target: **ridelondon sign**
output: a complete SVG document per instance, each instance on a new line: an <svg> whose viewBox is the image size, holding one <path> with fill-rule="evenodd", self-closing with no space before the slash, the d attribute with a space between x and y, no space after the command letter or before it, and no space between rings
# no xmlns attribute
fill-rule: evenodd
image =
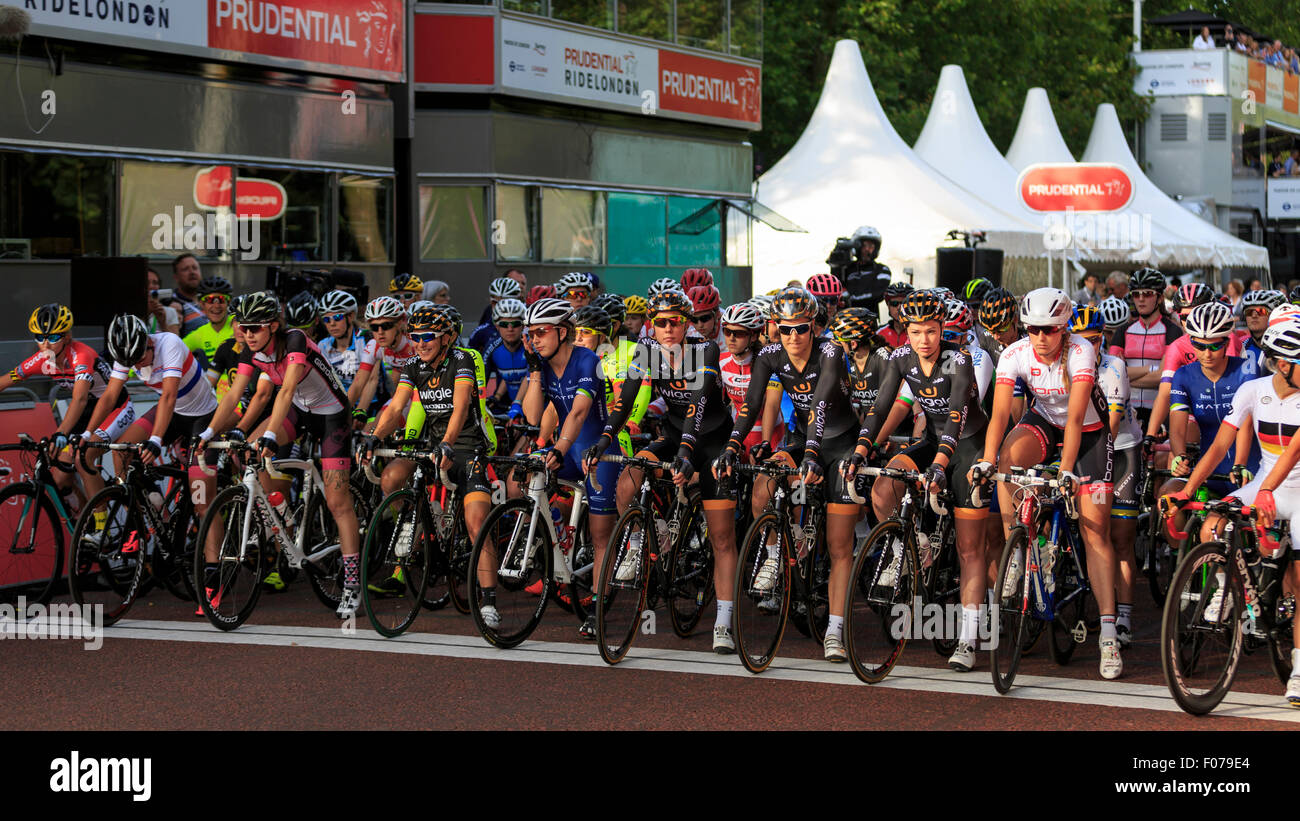
<svg viewBox="0 0 1300 821"><path fill-rule="evenodd" d="M1070 210L1078 212L1107 212L1121 210L1131 202L1134 192L1132 181L1126 171L1118 165L1098 163L1043 163L1027 166L1020 175L1017 184L1018 193L1024 206L1034 212L1056 212Z"/></svg>

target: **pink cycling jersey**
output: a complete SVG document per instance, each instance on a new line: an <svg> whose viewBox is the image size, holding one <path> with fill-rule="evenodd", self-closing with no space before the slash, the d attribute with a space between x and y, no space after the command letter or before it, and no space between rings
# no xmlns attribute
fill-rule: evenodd
<svg viewBox="0 0 1300 821"><path fill-rule="evenodd" d="M1189 336L1185 335L1175 340L1165 351L1162 362L1162 382L1171 383L1176 370L1185 365L1196 361L1197 357ZM1229 356L1240 356L1242 351L1241 339L1235 334L1229 337L1227 352Z"/></svg>
<svg viewBox="0 0 1300 821"><path fill-rule="evenodd" d="M73 339L56 358L52 351L39 351L26 359L10 372L11 379L16 382L29 378L43 376L51 378L59 387L70 389L76 381L90 381L91 396L98 397L103 394L111 374L111 365L89 346Z"/></svg>
<svg viewBox="0 0 1300 821"><path fill-rule="evenodd" d="M264 350L255 353L245 346L239 356L238 374L251 376L256 368L267 374L276 386L282 385L288 366L298 364L308 365L308 369L298 382L292 400L294 406L305 412L326 416L338 413L348 407L348 400L338 375L318 347L300 330L290 329L285 337L284 352L277 357L276 352Z"/></svg>

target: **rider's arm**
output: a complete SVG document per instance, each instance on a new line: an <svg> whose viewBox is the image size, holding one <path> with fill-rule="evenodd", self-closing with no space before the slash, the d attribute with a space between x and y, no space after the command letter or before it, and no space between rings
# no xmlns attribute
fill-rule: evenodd
<svg viewBox="0 0 1300 821"><path fill-rule="evenodd" d="M939 442L934 461L946 469L954 454L964 428L970 405L978 403L975 373L971 356L959 348L940 353L939 366L950 373L949 413L943 427L939 432Z"/></svg>
<svg viewBox="0 0 1300 821"><path fill-rule="evenodd" d="M817 353L819 360L819 375L812 399L812 411L807 428L805 448L805 460L810 455L820 457L823 432L829 428L832 421L827 416L828 409L832 406L833 393L843 392L843 385L847 380L845 361L841 351L834 343L827 341L821 344Z"/></svg>
<svg viewBox="0 0 1300 821"><path fill-rule="evenodd" d="M180 381L180 376L168 376L163 379L162 388L155 412L155 416L151 440L157 438L160 442L170 425L179 391Z"/></svg>
<svg viewBox="0 0 1300 821"><path fill-rule="evenodd" d="M868 411L867 416L858 438L858 451L865 454L870 445L878 439L882 427L899 395L902 383L902 372L898 363L902 360L891 357L883 369L879 390L874 403Z"/></svg>
<svg viewBox="0 0 1300 821"><path fill-rule="evenodd" d="M247 436L261 419L266 407L269 403L274 392L274 384L268 376L260 373L253 395L236 427Z"/></svg>
<svg viewBox="0 0 1300 821"><path fill-rule="evenodd" d="M1152 412L1147 425L1146 435L1151 436L1157 435L1168 414L1170 407L1170 382L1162 381L1159 385L1158 392L1153 404Z"/></svg>
<svg viewBox="0 0 1300 821"><path fill-rule="evenodd" d="M1060 470L1073 473L1082 439L1083 425L1088 410L1093 400L1096 377L1095 353L1090 345L1075 343L1072 338L1066 337L1060 356L1065 359L1062 364L1069 380L1070 397L1060 456Z"/></svg>
<svg viewBox="0 0 1300 821"><path fill-rule="evenodd" d="M57 433L66 435L76 432L71 429L80 418L89 400L91 382L88 380L78 379L73 382L72 396L66 409L61 423L58 428Z"/></svg>
<svg viewBox="0 0 1300 821"><path fill-rule="evenodd" d="M540 425L544 409L547 406L542 372L538 370L532 370L521 386L520 392L517 396L517 400L523 409L525 417L530 425Z"/></svg>
<svg viewBox="0 0 1300 821"><path fill-rule="evenodd" d="M996 465L998 460L998 454L1010 420L1010 411L1013 399L1014 387L1014 378L1006 381L1000 375L995 382L993 405L985 435L985 445L981 461Z"/></svg>
<svg viewBox="0 0 1300 821"><path fill-rule="evenodd" d="M779 388L773 388L769 387L764 394L761 429L763 442L771 442L778 426L784 423L781 417L781 401L783 393Z"/></svg>
<svg viewBox="0 0 1300 821"><path fill-rule="evenodd" d="M406 407L406 400L414 390L412 384L404 378L399 381L392 400L382 409L372 433L377 439L383 439L392 433L405 422L405 416L403 412ZM455 399L459 408L460 398L458 394Z"/></svg>
<svg viewBox="0 0 1300 821"><path fill-rule="evenodd" d="M311 366L305 362L291 362L286 367L280 389L276 397L266 428L266 434L275 437L282 429L292 403L294 393L298 385Z"/></svg>
<svg viewBox="0 0 1300 821"><path fill-rule="evenodd" d="M117 405L119 396L125 384L125 373L120 377L115 374L108 381L104 393L100 396L84 433L88 434L93 433Z"/></svg>
<svg viewBox="0 0 1300 821"><path fill-rule="evenodd" d="M761 410L765 407L769 381L772 373L770 364L760 351L754 358L751 370L751 377L744 402L737 413L727 447L739 453L743 448L743 443L758 417Z"/></svg>
<svg viewBox="0 0 1300 821"><path fill-rule="evenodd" d="M703 346L703 361L698 363L695 377L696 385L692 398L692 404L681 439L677 456L681 459L689 459L693 454L697 440L703 431L703 427L706 414L712 410L707 405L710 394L724 401L725 392L718 389L718 382L720 378L719 351L716 344L712 343Z"/></svg>
<svg viewBox="0 0 1300 821"><path fill-rule="evenodd" d="M1186 435L1188 412L1182 409L1174 409L1170 415L1169 438L1171 461L1173 457L1186 456L1187 439Z"/></svg>
<svg viewBox="0 0 1300 821"><path fill-rule="evenodd" d="M240 353L236 372L230 387L222 397L208 427L217 435L230 428L235 422L236 408L239 400L243 395L249 382L257 371L252 362L252 350L245 348ZM243 418L251 420L259 418L252 413L253 409L250 405Z"/></svg>
<svg viewBox="0 0 1300 821"><path fill-rule="evenodd" d="M900 397L891 408L877 435L878 441L886 441L902 423L913 416L913 406Z"/></svg>
<svg viewBox="0 0 1300 821"><path fill-rule="evenodd" d="M476 399L477 387L473 373L473 368L471 364L466 372L469 376L458 375L454 384L453 397L454 409L452 413L442 440L443 444L453 445L459 436L468 417L469 411Z"/></svg>
<svg viewBox="0 0 1300 821"><path fill-rule="evenodd" d="M596 402L604 400L600 398L593 398L592 394L581 390L575 397L570 410L565 420L554 447L562 455L566 455L573 445L589 412Z"/></svg>
<svg viewBox="0 0 1300 821"><path fill-rule="evenodd" d="M379 357L381 352L377 342L373 338L360 347L358 370L348 391L348 399L353 408L367 409L376 392L379 383L375 381L377 377L377 372L382 370L381 364L376 361Z"/></svg>
<svg viewBox="0 0 1300 821"><path fill-rule="evenodd" d="M643 386L648 388L649 383L638 378L629 373L628 377L621 382L621 389L601 434L614 439L632 414L632 410L641 392Z"/></svg>
<svg viewBox="0 0 1300 821"><path fill-rule="evenodd" d="M1212 444L1204 451L1188 479L1183 491L1190 496L1195 493L1222 460L1236 440L1239 430L1236 426L1225 419L1218 432ZM1246 425L1249 425L1249 413L1245 417Z"/></svg>

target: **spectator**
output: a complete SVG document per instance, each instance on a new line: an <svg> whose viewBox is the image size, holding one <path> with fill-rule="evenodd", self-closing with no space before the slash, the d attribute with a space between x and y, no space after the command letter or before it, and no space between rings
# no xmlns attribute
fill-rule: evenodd
<svg viewBox="0 0 1300 821"><path fill-rule="evenodd" d="M1289 50L1290 60L1288 66L1292 74L1300 74L1300 57L1294 48Z"/></svg>
<svg viewBox="0 0 1300 821"><path fill-rule="evenodd" d="M1265 61L1268 65L1276 67L1281 67L1283 59L1281 52L1282 46L1280 40L1275 40L1272 45L1268 50L1266 54Z"/></svg>
<svg viewBox="0 0 1300 821"><path fill-rule="evenodd" d="M1232 309L1236 310L1245 291L1245 286L1242 280L1233 278L1228 283L1224 291L1231 301Z"/></svg>
<svg viewBox="0 0 1300 821"><path fill-rule="evenodd" d="M1200 34L1194 40L1192 46L1193 50L1211 50L1215 48L1215 44L1208 27L1203 27Z"/></svg>
<svg viewBox="0 0 1300 821"><path fill-rule="evenodd" d="M524 294L528 293L527 277L523 272L516 268L508 269L503 276L513 279L519 283Z"/></svg>
<svg viewBox="0 0 1300 821"><path fill-rule="evenodd" d="M1293 150L1285 154L1285 159L1282 166L1282 174L1286 176L1295 176L1300 169L1300 152Z"/></svg>
<svg viewBox="0 0 1300 821"><path fill-rule="evenodd" d="M1073 300L1080 305L1098 305L1102 299L1101 288L1101 278L1096 272L1088 272L1083 275L1080 288L1073 296Z"/></svg>
<svg viewBox="0 0 1300 821"><path fill-rule="evenodd" d="M423 299L432 301L437 304L450 304L451 302L448 283L438 280L425 280L423 288Z"/></svg>
<svg viewBox="0 0 1300 821"><path fill-rule="evenodd" d="M179 335L180 327L180 318L178 312L169 305L164 305L159 301L160 277L154 269L148 267L147 274L148 300L147 305L149 316L148 327L149 333L167 332Z"/></svg>
<svg viewBox="0 0 1300 821"><path fill-rule="evenodd" d="M201 326L208 321L197 300L197 290L202 277L200 265L194 254L185 253L176 257L172 262L173 270L174 288L172 305L177 311L180 317L182 337Z"/></svg>
<svg viewBox="0 0 1300 821"><path fill-rule="evenodd" d="M1257 278L1251 278L1247 285L1247 289L1252 291L1259 290L1263 290L1264 288L1262 281Z"/></svg>
<svg viewBox="0 0 1300 821"><path fill-rule="evenodd" d="M1126 273L1117 270L1110 273L1107 278L1106 283L1107 294L1123 300L1127 295L1129 287L1129 277Z"/></svg>
<svg viewBox="0 0 1300 821"><path fill-rule="evenodd" d="M1224 38L1223 47L1229 50L1235 50L1238 46L1232 26L1227 24L1224 29L1223 40Z"/></svg>

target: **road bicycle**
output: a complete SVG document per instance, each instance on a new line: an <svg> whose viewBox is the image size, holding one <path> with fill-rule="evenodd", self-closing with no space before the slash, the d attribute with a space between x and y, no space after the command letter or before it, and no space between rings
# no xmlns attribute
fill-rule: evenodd
<svg viewBox="0 0 1300 821"><path fill-rule="evenodd" d="M10 535L8 549L0 552L0 602L11 604L22 594L30 604L47 604L54 595L60 582L64 558L65 529L70 535L76 525L67 501L55 482L53 469L72 474L74 467L50 458L50 439L33 440L27 433L19 433L17 443L0 445L0 452L20 452L24 471L19 480L0 489L0 531ZM13 471L4 466L0 475L9 476Z"/></svg>

